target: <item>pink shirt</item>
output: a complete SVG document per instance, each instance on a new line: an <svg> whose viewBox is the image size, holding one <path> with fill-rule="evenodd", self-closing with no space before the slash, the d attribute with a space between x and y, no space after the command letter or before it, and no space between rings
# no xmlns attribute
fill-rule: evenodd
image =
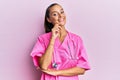
<svg viewBox="0 0 120 80"><path fill-rule="evenodd" d="M63 42L63 43L60 42L58 38L56 38L54 46L53 58L50 66L49 67L49 68L53 68L53 63L56 63L57 64L57 68L55 69L62 70L60 69L65 69L73 67L77 66L75 67L78 67L83 68L87 70L91 69L90 68L88 61L87 56L85 49L83 45L83 41L82 40L78 35L68 32L68 33ZM44 54L47 47L49 43L51 36L52 33L50 32L48 33L46 33L38 37L38 39L31 53L32 58L33 56L33 61L35 66L38 67L38 57L40 57ZM79 76L73 76L69 77L63 76L54 76L43 73L42 72L41 79L39 80L79 80L78 77Z"/></svg>

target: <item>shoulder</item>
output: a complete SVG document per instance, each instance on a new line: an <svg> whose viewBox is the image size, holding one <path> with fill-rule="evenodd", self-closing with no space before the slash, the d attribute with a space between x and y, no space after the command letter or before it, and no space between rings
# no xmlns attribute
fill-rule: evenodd
<svg viewBox="0 0 120 80"><path fill-rule="evenodd" d="M82 40L81 36L78 35L74 33L70 32L68 32L71 39L75 41L77 40L78 41L82 41Z"/></svg>
<svg viewBox="0 0 120 80"><path fill-rule="evenodd" d="M49 40L51 36L51 32L47 33L45 33L38 36L38 39L42 39L44 41Z"/></svg>

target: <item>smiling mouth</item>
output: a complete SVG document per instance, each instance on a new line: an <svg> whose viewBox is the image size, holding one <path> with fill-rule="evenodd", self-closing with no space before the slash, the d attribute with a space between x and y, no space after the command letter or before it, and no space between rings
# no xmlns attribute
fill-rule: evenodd
<svg viewBox="0 0 120 80"><path fill-rule="evenodd" d="M64 18L58 20L59 22L63 22L64 20Z"/></svg>

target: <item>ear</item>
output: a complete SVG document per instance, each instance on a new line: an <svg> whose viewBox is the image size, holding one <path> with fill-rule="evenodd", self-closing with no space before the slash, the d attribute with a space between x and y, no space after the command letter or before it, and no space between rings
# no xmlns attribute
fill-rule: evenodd
<svg viewBox="0 0 120 80"><path fill-rule="evenodd" d="M47 20L50 24L51 22L51 21L48 17Z"/></svg>

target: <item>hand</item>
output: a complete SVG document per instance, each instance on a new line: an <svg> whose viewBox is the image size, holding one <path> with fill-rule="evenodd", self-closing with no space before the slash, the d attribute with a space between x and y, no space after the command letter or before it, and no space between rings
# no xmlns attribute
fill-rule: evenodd
<svg viewBox="0 0 120 80"><path fill-rule="evenodd" d="M59 71L57 70L50 69L46 70L41 70L44 72L50 75L55 76L59 75Z"/></svg>
<svg viewBox="0 0 120 80"><path fill-rule="evenodd" d="M61 26L58 25L60 24L55 24L52 30L52 38L56 39L60 34Z"/></svg>

